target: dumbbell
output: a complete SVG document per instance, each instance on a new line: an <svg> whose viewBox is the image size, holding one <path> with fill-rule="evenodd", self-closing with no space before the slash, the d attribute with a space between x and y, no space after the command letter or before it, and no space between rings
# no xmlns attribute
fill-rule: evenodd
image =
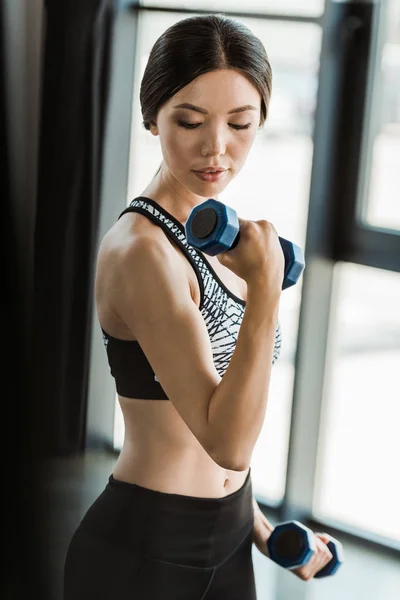
<svg viewBox="0 0 400 600"><path fill-rule="evenodd" d="M274 562L283 567L289 569L293 569L306 565L317 549L315 534L307 527L297 521L287 521L278 524L274 529L267 541L267 546L270 557ZM329 563L322 568L319 572L314 575L314 579L334 575L344 561L342 544L338 541L332 539L327 545L333 556Z"/></svg>
<svg viewBox="0 0 400 600"><path fill-rule="evenodd" d="M212 198L193 208L185 224L185 232L188 243L206 254L213 256L234 248L238 243L240 238L239 221L235 210ZM285 257L284 279L281 289L285 289L293 285L298 281L305 266L304 255L302 249L293 243L283 238L278 237Z"/></svg>

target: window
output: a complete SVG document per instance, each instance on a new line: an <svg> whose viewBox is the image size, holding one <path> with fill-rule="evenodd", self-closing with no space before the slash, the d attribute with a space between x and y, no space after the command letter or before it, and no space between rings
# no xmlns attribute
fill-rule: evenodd
<svg viewBox="0 0 400 600"><path fill-rule="evenodd" d="M363 214L362 219L372 226L400 230L400 201L399 196L400 174L400 3L396 0L389 0L384 15L382 30L383 43L377 57L377 65L373 80L372 104L370 111L371 116L370 131L371 141L369 146L371 166L369 179L367 183L369 187L362 206Z"/></svg>
<svg viewBox="0 0 400 600"><path fill-rule="evenodd" d="M142 0L140 5L145 6L155 5L159 7L197 9L217 11L237 11L249 13L253 12L264 13L268 12L273 13L310 16L316 16L321 15L324 9L325 0L304 0L300 3L299 0L249 0L245 3L241 0L159 0L155 1L147 0Z"/></svg>
<svg viewBox="0 0 400 600"><path fill-rule="evenodd" d="M338 263L335 268L336 314L332 316L330 372L326 380L326 389L318 456L317 481L313 512L319 518L330 518L400 541L400 521L398 517L400 494L398 471L400 452L399 437L400 411L398 375L400 368L400 274L348 263Z"/></svg>

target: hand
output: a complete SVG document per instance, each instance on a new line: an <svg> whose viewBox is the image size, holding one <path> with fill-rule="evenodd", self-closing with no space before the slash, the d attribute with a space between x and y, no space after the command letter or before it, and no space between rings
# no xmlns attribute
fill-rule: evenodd
<svg viewBox="0 0 400 600"><path fill-rule="evenodd" d="M292 570L292 572L304 581L308 581L314 577L319 571L329 563L333 556L326 544L332 539L327 533L315 533L317 549L306 565Z"/></svg>
<svg viewBox="0 0 400 600"><path fill-rule="evenodd" d="M315 574L321 570L332 558L332 554L326 545L332 539L328 534L322 533L315 533L317 549L306 565L290 571L304 581L308 581L313 578ZM270 558L268 551L267 542L274 528L259 508L255 500L253 499L254 513L253 542L261 553Z"/></svg>

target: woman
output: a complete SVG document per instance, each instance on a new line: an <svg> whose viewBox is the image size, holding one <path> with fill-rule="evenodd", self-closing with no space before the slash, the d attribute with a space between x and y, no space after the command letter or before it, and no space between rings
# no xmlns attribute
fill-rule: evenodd
<svg viewBox="0 0 400 600"><path fill-rule="evenodd" d="M276 230L269 221L240 221L241 240L235 249L210 258L188 244L183 227L193 207L219 194L240 171L253 144L257 131L266 121L271 91L271 69L263 44L242 23L216 14L187 18L173 25L157 40L151 52L141 84L140 96L144 128L160 138L163 160L155 177L123 213L103 239L99 252L96 279L97 312L124 419L125 433L123 448L103 492L86 512L69 545L65 566L64 600L133 600L212 600L223 599L252 600L256 597L251 551L253 542L267 556L266 541L272 529L252 496L250 459L265 417L271 368L279 353L280 339L278 312L285 263ZM332 556L320 538L317 552L308 566L296 571L301 578L310 579ZM223 169L218 175L205 174L205 170Z"/></svg>

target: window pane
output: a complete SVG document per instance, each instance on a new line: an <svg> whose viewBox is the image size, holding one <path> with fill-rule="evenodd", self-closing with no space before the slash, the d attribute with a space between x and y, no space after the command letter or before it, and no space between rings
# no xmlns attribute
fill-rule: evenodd
<svg viewBox="0 0 400 600"><path fill-rule="evenodd" d="M399 198L400 176L400 2L396 0L389 0L385 23L386 37L380 58L374 89L374 100L372 110L373 130L372 153L369 186L366 198L363 220L374 226L392 229L400 229L400 202Z"/></svg>
<svg viewBox="0 0 400 600"><path fill-rule="evenodd" d="M248 0L244 4L243 0L146 0L142 0L140 5L145 6L154 5L158 7L175 7L189 9L220 11L233 11L267 13L292 14L302 16L317 16L321 15L324 9L325 0L304 0L300 3L299 0Z"/></svg>
<svg viewBox="0 0 400 600"><path fill-rule="evenodd" d="M259 132L242 171L230 184L227 190L220 194L219 199L234 208L242 218L254 220L265 218L272 221L282 236L304 247L312 156L312 135L317 86L317 75L321 36L320 28L312 24L303 24L241 19L263 41L270 58L274 74L274 85L269 118L263 131ZM283 341L282 355L273 370L270 396L265 423L253 455L252 466L254 491L271 503L281 501L284 492L294 370L293 364L297 340L297 328L301 295L301 282L283 293L280 313ZM140 15L137 73L134 94L130 164L130 178L127 202L143 191L157 170L162 158L159 140L142 127L139 99L139 86L150 51L158 36L175 22L183 18L181 14L151 13L144 11ZM117 404L115 424L115 445L119 448L123 438L123 424Z"/></svg>
<svg viewBox="0 0 400 600"><path fill-rule="evenodd" d="M334 519L400 541L400 521L399 517L400 495L399 463L400 455L399 433L400 417L399 373L400 369L400 274L352 264L338 264L335 275L338 287L335 323L332 329L333 362L330 373L321 432L314 512L318 517Z"/></svg>
<svg viewBox="0 0 400 600"><path fill-rule="evenodd" d="M114 423L114 430L113 445L114 449L121 451L122 449L124 438L124 423L122 411L120 405L118 401L118 395L116 394L115 400Z"/></svg>

